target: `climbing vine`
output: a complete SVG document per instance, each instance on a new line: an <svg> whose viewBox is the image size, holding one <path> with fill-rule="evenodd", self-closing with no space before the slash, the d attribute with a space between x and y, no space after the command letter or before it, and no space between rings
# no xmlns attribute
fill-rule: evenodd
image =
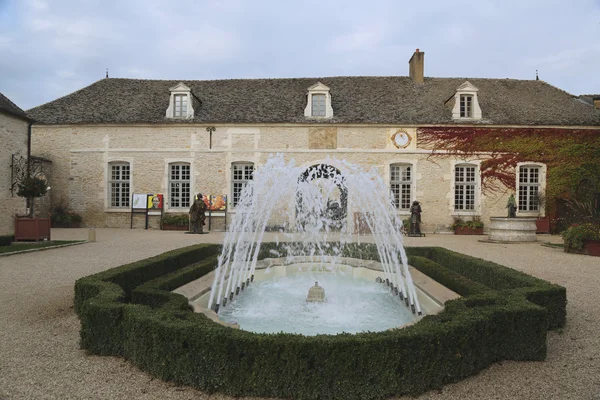
<svg viewBox="0 0 600 400"><path fill-rule="evenodd" d="M418 147L433 150L429 158L442 157L457 157L481 160L482 190L487 191L498 191L515 190L515 168L519 162L533 162L546 164L547 168L546 194L548 199L555 198L569 198L575 194L579 182L586 180L594 183L596 190L600 190L600 129L530 128L444 127L429 127L418 129Z"/></svg>

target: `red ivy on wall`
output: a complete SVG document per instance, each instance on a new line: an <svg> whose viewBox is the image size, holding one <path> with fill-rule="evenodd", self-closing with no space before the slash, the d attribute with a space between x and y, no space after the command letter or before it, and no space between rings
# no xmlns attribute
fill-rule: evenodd
<svg viewBox="0 0 600 400"><path fill-rule="evenodd" d="M590 179L600 186L600 129L535 128L446 127L419 128L417 147L433 150L431 157L457 157L481 160L481 173L483 190L490 191L515 189L515 168L518 162L533 162L547 164L547 195L553 197L568 196L582 179Z"/></svg>

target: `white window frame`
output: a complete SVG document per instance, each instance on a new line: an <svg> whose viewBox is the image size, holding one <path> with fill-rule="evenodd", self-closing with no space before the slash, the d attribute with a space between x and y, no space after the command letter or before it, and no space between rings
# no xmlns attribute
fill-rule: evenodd
<svg viewBox="0 0 600 400"><path fill-rule="evenodd" d="M481 191L481 170L480 165L481 161L469 160L455 160L452 164L451 190L450 195L450 205L451 215L456 216L464 215L467 216L480 216L482 212L482 201L483 197ZM466 199L464 196L466 191L469 187L473 189L473 208L461 208L457 208L457 191L459 190L459 186L463 186L462 191L463 196L462 205L464 207ZM457 168L474 168L474 180L457 180ZM465 172L463 172L462 177L465 178Z"/></svg>
<svg viewBox="0 0 600 400"><path fill-rule="evenodd" d="M473 85L468 81L466 81L457 88L454 98L454 105L452 111L452 118L455 120L464 120L469 121L482 119L482 112L478 100L478 95L479 89ZM463 105L462 98L467 99L463 96L471 96L471 106L470 113L466 114L463 111Z"/></svg>
<svg viewBox="0 0 600 400"><path fill-rule="evenodd" d="M534 215L543 215L545 210L542 206L541 210L534 193L539 193L543 195L545 193L546 167L544 164L529 162L517 163L516 174L516 191L517 213L523 216ZM532 169L537 169L536 174L531 175ZM522 176L523 170L527 170L526 176Z"/></svg>
<svg viewBox="0 0 600 400"><path fill-rule="evenodd" d="M410 207L414 198L414 192L415 172L413 163L401 162L394 162L389 165L389 178L390 190L395 208L399 211L410 212ZM403 195L407 189L408 191L408 199L404 198L406 207L402 207ZM395 179L395 174L394 169L398 168L398 172L397 179ZM396 191L395 185L398 186ZM408 180L406 177L408 173Z"/></svg>
<svg viewBox="0 0 600 400"><path fill-rule="evenodd" d="M166 111L166 118L183 119L188 119L194 117L194 109L193 109L191 89L186 85L181 82L176 85L170 88L170 96L169 105ZM182 108L177 113L176 102L176 98L182 98L178 96L183 96L186 100L186 105L185 112Z"/></svg>
<svg viewBox="0 0 600 400"><path fill-rule="evenodd" d="M132 163L128 161L118 160L108 161L107 176L107 207L114 210L119 210L130 209L131 205L131 197L133 192L132 181ZM122 192L119 196L119 201L113 204L114 184L118 185L119 189L121 193L125 184L128 192L124 198ZM113 178L113 167L121 167L118 180ZM127 166L127 175L128 179L122 179L123 173L122 168Z"/></svg>
<svg viewBox="0 0 600 400"><path fill-rule="evenodd" d="M169 208L174 209L188 209L191 205L193 195L192 188L192 165L188 162L170 162L167 170L168 178L168 196ZM179 193L176 197L173 192L174 184L178 185ZM179 169L178 174L178 179L173 179L173 175L174 169ZM187 184L187 197L182 193ZM185 174L184 169L187 169L187 179L183 178Z"/></svg>
<svg viewBox="0 0 600 400"><path fill-rule="evenodd" d="M239 202L241 193L246 186L249 181L253 180L253 173L256 165L252 162L244 161L238 161L236 162L232 162L231 167L231 203L230 203L233 208L237 207ZM241 172L241 176L235 173L239 170Z"/></svg>
<svg viewBox="0 0 600 400"><path fill-rule="evenodd" d="M473 116L473 95L469 94L462 94L459 96L460 102L460 117L463 118L472 118Z"/></svg>
<svg viewBox="0 0 600 400"><path fill-rule="evenodd" d="M304 112L305 117L321 119L333 118L333 111L331 103L331 99L330 88L318 81L317 83L308 88L307 103ZM313 95L325 95L325 115L313 115Z"/></svg>
<svg viewBox="0 0 600 400"><path fill-rule="evenodd" d="M188 95L184 94L174 94L174 117L177 118L182 118L187 116Z"/></svg>

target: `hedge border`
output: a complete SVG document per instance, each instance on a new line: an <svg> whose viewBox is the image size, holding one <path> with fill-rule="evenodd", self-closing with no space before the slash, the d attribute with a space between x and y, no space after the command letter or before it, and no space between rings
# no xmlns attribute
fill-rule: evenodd
<svg viewBox="0 0 600 400"><path fill-rule="evenodd" d="M306 399L313 398L336 399L381 399L392 395L417 394L472 375L494 362L504 360L543 360L546 355L546 333L551 324L562 327L567 295L564 288L496 264L439 248L408 248L407 252L416 269L435 271L437 278L454 287L463 298L447 302L443 313L424 318L416 324L406 328L374 333L306 336L290 334L256 334L223 326L189 310L185 297L168 292L175 286L209 272L216 263L217 246L200 245L178 250L80 279L76 284L75 308L81 320L81 346L93 354L120 355L157 377L211 392L221 392L236 396L261 396ZM344 256L374 259L374 246L366 244L347 246ZM289 245L265 244L261 250L263 257L274 249L283 254L294 249ZM502 278L497 288L491 280L497 276Z"/></svg>

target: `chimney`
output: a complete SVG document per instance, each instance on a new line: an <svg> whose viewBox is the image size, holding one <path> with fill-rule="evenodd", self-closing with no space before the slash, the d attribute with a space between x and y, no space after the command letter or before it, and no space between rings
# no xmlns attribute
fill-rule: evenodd
<svg viewBox="0 0 600 400"><path fill-rule="evenodd" d="M420 84L424 84L424 52L420 52L418 47L415 52L409 61L409 76L415 83Z"/></svg>
<svg viewBox="0 0 600 400"><path fill-rule="evenodd" d="M593 99L593 105L595 109L600 109L600 95L598 96L594 96Z"/></svg>

